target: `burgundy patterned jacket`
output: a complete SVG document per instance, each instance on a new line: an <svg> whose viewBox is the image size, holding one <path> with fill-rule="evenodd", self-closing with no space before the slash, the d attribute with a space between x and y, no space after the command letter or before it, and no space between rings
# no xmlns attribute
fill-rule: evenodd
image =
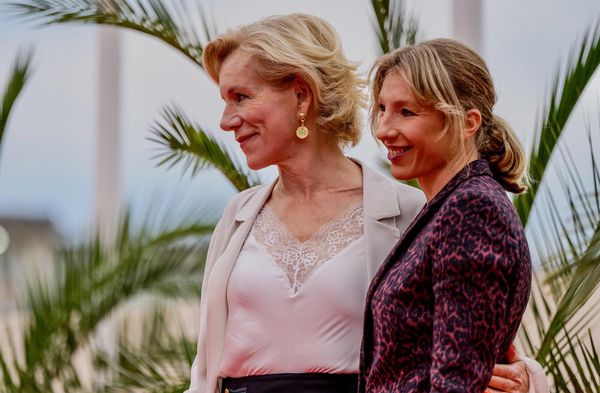
<svg viewBox="0 0 600 393"><path fill-rule="evenodd" d="M529 297L531 278L530 256L523 229L512 205L500 184L493 178L486 160L477 160L466 166L424 207L384 262L371 284L367 298L361 360L359 392L483 392L490 380L494 363L504 361L504 355L515 336Z"/></svg>

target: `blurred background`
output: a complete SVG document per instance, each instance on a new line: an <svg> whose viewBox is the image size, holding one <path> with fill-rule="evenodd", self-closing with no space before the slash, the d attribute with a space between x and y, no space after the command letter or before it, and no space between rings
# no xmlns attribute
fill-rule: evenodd
<svg viewBox="0 0 600 393"><path fill-rule="evenodd" d="M50 219L60 234L75 236L88 228L94 216L96 175L96 133L98 129L100 69L101 64L98 27L73 23L49 27L39 27L39 23L27 23L4 12L0 14L0 74L6 78L18 50L33 49L32 75L13 112L3 146L0 170L0 215ZM219 121L223 105L216 87L198 67L179 53L156 39L134 32L123 30L119 35L119 90L115 93L119 100L119 150L111 153L119 162L119 198L129 204L147 203L151 199L175 198L189 203L200 194L227 198L234 192L226 181L208 171L193 179L181 175L181 171L156 168L157 160L152 160L157 145L148 140L149 128L164 104L177 103L204 128L211 130L240 153L231 136L219 130ZM523 2L514 0L501 2L481 1L479 50L489 66L498 92L497 113L506 118L524 142L529 147L558 66L566 61L576 43L600 16L600 3L592 0ZM362 0L298 1L253 0L251 6L245 1L203 1L217 31L255 20L266 15L299 12L315 14L328 20L339 32L348 58L360 63L365 73L378 55L378 43L372 29L370 3ZM452 1L406 1L406 9L417 18L421 38L456 37ZM593 108L597 103L600 81L594 78L568 127L574 131L565 133L565 141L574 146L585 137L584 119L597 120ZM380 152L367 129L359 147L347 153L376 166ZM264 178L272 178L270 171Z"/></svg>
<svg viewBox="0 0 600 393"><path fill-rule="evenodd" d="M28 65L25 78L0 137L0 314L7 333L0 341L0 364L6 391L181 391L187 382L187 369L193 357L202 262L208 236L229 198L244 187L276 177L272 168L250 175L231 133L222 132L218 127L223 104L216 86L204 73L195 51L212 35L268 15L301 12L317 15L329 21L339 32L348 58L358 63L365 75L379 54L411 41L409 26L416 27L416 41L440 37L458 38L472 45L486 60L496 85L498 100L495 111L512 125L530 156L534 189L528 196L514 200L528 233L539 277L525 329L520 336L521 350L543 363L557 392L581 387L600 392L600 361L593 349L598 276L600 208L598 166L600 76L595 73L600 57L597 29L600 13L598 0L471 1L263 0L149 0L97 1L0 1L0 89L10 90L8 83L16 66ZM346 153L382 170L382 152L366 128L361 143ZM172 35L190 46L169 44L169 22L194 35ZM140 4L163 4L165 13L149 11L145 24ZM229 159L207 153L213 145L222 150ZM396 43L389 33L402 28L405 33ZM214 139L194 143L194 135L207 135ZM239 177L222 175L226 168L237 170ZM133 5L130 14L119 7Z"/></svg>

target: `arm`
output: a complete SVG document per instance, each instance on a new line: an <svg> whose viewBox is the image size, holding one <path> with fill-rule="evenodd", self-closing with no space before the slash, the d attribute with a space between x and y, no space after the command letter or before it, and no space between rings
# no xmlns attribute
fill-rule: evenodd
<svg viewBox="0 0 600 393"><path fill-rule="evenodd" d="M430 371L431 392L483 392L490 378L498 352L506 350L509 328L507 319L509 314L508 306L512 282L510 274L515 257L507 247L506 240L511 231L504 221L496 218L504 212L488 198L477 195L463 196L447 204L437 229L441 235L438 243L432 246L434 308L432 367Z"/></svg>
<svg viewBox="0 0 600 393"><path fill-rule="evenodd" d="M199 335L197 345L197 353L191 367L191 381L189 389L183 393L202 393L206 384L206 377L207 373L206 368L206 325L205 312L206 306L204 300L207 296L204 296L204 288L208 287L206 285L208 274L205 273L203 279L201 301L200 307L201 311Z"/></svg>
<svg viewBox="0 0 600 393"><path fill-rule="evenodd" d="M211 270L215 260L219 257L221 245L215 243L222 243L222 231L219 230L223 224L221 219L214 230L210 240L203 277L201 290L200 315L200 326L197 347L197 353L191 367L191 379L190 388L183 393L205 393L206 380L207 376L206 341L206 299L207 297L205 292L207 288Z"/></svg>

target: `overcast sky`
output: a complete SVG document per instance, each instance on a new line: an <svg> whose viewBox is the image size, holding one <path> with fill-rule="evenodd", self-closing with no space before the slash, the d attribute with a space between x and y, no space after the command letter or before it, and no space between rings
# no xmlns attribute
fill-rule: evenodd
<svg viewBox="0 0 600 393"><path fill-rule="evenodd" d="M72 235L88 227L94 206L94 138L97 94L97 28L89 25L51 26L42 29L13 21L0 12L0 87L5 85L13 58L20 47L34 48L34 73L12 114L0 157L0 216L49 217L63 234ZM183 107L187 114L205 128L213 130L226 140L233 142L231 135L220 132L218 126L222 104L216 87L194 64L160 42L137 33L123 32L122 37L121 150L123 200L130 205L148 204L150 200L167 200L192 208L206 200L218 200L214 206L222 206L235 191L216 173L210 171L192 179L187 175L182 177L180 168L156 168L152 158L156 145L147 140L149 127L165 104L176 103ZM484 28L482 56L486 59L496 84L499 100L495 112L508 120L525 144L529 144L558 66L566 60L572 47L600 18L600 0L550 1L484 0L483 24ZM362 64L363 71L374 61L376 52L369 17L369 3L365 0L221 0L208 2L219 30L255 20L266 15L299 12L315 14L331 22L341 35L347 57ZM408 7L418 17L422 38L452 37L452 2L448 0L408 1ZM565 143L576 149L584 144L586 121L598 133L598 105L600 78L596 75L568 127ZM348 153L374 165L379 152L367 133L360 146ZM262 175L267 179L273 176L273 170ZM587 154L576 154L584 163ZM0 0L0 7L8 1Z"/></svg>

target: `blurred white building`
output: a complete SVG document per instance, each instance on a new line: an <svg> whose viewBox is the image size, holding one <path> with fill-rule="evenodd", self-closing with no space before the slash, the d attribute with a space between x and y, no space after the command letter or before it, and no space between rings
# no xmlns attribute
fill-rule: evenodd
<svg viewBox="0 0 600 393"><path fill-rule="evenodd" d="M42 275L51 274L54 262L54 250L58 239L58 235L51 221L46 218L0 217L0 313L14 310L14 303L19 291L25 290L24 280L33 275Z"/></svg>

